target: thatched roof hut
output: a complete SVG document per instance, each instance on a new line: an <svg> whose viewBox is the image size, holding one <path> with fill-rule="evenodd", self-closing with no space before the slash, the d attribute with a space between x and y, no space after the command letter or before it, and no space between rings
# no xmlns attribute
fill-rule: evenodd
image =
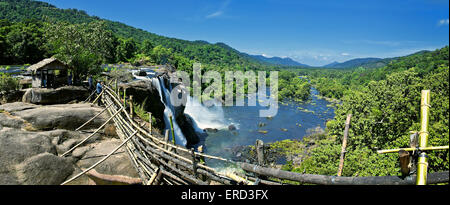
<svg viewBox="0 0 450 205"><path fill-rule="evenodd" d="M56 87L67 84L71 84L71 79L68 78L68 70L72 68L59 60L55 58L48 58L28 67L26 70L32 74L32 87Z"/></svg>

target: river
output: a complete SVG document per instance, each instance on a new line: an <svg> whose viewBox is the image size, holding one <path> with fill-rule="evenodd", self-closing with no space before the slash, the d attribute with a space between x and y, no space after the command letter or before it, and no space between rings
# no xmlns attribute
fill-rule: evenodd
<svg viewBox="0 0 450 205"><path fill-rule="evenodd" d="M288 139L301 139L317 127L324 129L327 121L334 118L334 108L331 103L323 99L317 98L318 92L315 88L311 88L310 100L302 103L290 102L284 104L279 103L278 113L271 118L259 117L259 111L268 109L266 107L260 106L258 102L256 106L234 106L212 107L208 108L202 107L201 110L192 109L193 106L186 106L185 113L191 115L198 124L202 125L201 128L207 128L207 121L211 122L212 128L218 128L217 132L212 131L208 132L208 136L204 139L205 153L212 155L219 156L227 158L231 157L231 150L233 147L247 145L254 145L257 139L259 139L267 143ZM228 130L228 125L234 124L237 129L233 131Z"/></svg>

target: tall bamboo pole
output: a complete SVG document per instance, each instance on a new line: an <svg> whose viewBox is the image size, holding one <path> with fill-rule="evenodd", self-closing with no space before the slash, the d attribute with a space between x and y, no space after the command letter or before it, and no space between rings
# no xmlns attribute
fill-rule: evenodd
<svg viewBox="0 0 450 205"><path fill-rule="evenodd" d="M346 151L347 141L349 129L351 117L352 117L352 114L348 114L345 124L344 134L343 138L342 147L340 158L339 168L338 171L337 176L341 176L342 174L344 164L344 160Z"/></svg>
<svg viewBox="0 0 450 205"><path fill-rule="evenodd" d="M126 107L126 88L124 88L123 91L124 107Z"/></svg>
<svg viewBox="0 0 450 205"><path fill-rule="evenodd" d="M134 117L133 104L133 95L130 95L129 98L130 112L130 117L133 118Z"/></svg>
<svg viewBox="0 0 450 205"><path fill-rule="evenodd" d="M152 133L152 113L150 112L148 112L149 116L149 129L151 135Z"/></svg>
<svg viewBox="0 0 450 205"><path fill-rule="evenodd" d="M118 93L118 82L116 77L115 82L115 92Z"/></svg>
<svg viewBox="0 0 450 205"><path fill-rule="evenodd" d="M172 135L172 141L174 145L176 144L175 137L174 129L172 116L169 116L171 129Z"/></svg>
<svg viewBox="0 0 450 205"><path fill-rule="evenodd" d="M429 135L428 130L429 119L430 99L430 90L422 90L421 97L421 129L419 133L419 147L427 147L428 135ZM426 153L425 152L421 152L418 159L416 185L426 185L427 179L427 170L428 166Z"/></svg>

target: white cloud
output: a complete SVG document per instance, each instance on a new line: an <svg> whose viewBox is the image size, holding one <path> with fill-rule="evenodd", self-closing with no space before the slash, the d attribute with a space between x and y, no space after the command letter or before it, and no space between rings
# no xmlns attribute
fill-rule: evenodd
<svg viewBox="0 0 450 205"><path fill-rule="evenodd" d="M351 54L347 53L343 52L345 53L341 53L342 56L349 56Z"/></svg>
<svg viewBox="0 0 450 205"><path fill-rule="evenodd" d="M223 15L223 11L217 11L213 13L206 16L205 18L210 19L211 18L215 18L220 16Z"/></svg>
<svg viewBox="0 0 450 205"><path fill-rule="evenodd" d="M272 56L266 54L262 54L262 56L268 58L272 58Z"/></svg>
<svg viewBox="0 0 450 205"><path fill-rule="evenodd" d="M439 21L438 25L440 26L445 25L449 25L449 19L443 19Z"/></svg>
<svg viewBox="0 0 450 205"><path fill-rule="evenodd" d="M221 4L219 9L216 11L204 17L207 19L216 18L224 15L225 11L230 3L231 0L227 0L225 1Z"/></svg>

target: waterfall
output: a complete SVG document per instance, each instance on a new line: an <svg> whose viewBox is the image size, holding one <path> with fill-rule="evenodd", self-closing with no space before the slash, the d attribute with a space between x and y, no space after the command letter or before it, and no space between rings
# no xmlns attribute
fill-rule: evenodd
<svg viewBox="0 0 450 205"><path fill-rule="evenodd" d="M172 130L170 126L170 117L168 116L172 116L173 127L174 131L175 139L176 144L184 146L186 146L187 142L187 141L184 135L178 125L175 119L175 112L170 97L170 93L172 89L170 84L169 82L169 86L168 90L165 86L163 77L159 77L157 78L152 78L152 85L158 90L161 100L165 107L164 112L164 120L166 127L169 131L169 138L172 139Z"/></svg>
<svg viewBox="0 0 450 205"><path fill-rule="evenodd" d="M196 132L203 132L203 129L209 128L222 129L227 127L228 125L225 120L223 111L222 106L219 102L213 104L213 106L207 107L203 105L196 99L189 96L187 98L187 103L185 108L184 113L189 115L196 123Z"/></svg>

